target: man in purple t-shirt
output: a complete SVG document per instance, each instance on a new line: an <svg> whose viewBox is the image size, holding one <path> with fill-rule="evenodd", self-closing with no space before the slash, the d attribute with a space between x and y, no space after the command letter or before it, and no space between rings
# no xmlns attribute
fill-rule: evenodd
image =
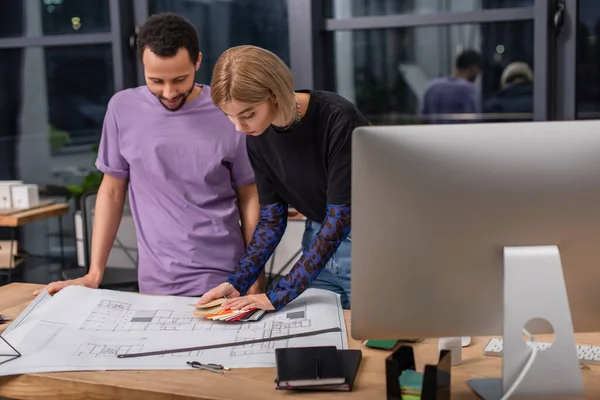
<svg viewBox="0 0 600 400"><path fill-rule="evenodd" d="M482 109L480 97L474 83L477 77L481 73L482 61L480 54L474 50L465 50L456 58L456 70L453 77L438 78L431 82L425 93L421 115L425 118L425 122L432 124L466 122L478 119ZM457 115L464 114L464 118Z"/></svg>
<svg viewBox="0 0 600 400"><path fill-rule="evenodd" d="M138 34L138 47L144 68L147 86L124 90L114 95L108 104L96 166L105 174L96 201L90 270L86 276L75 280L51 283L46 289L55 292L70 284L99 287L122 215L127 187L137 233L139 261L138 270L140 292L145 293L197 296L204 293L225 280L241 257L258 221L259 205L253 172L247 156L244 136L212 102L209 87L195 84L194 79L201 62L197 32L185 18L174 14L160 14L150 17ZM262 281L253 286L254 293L259 292Z"/></svg>

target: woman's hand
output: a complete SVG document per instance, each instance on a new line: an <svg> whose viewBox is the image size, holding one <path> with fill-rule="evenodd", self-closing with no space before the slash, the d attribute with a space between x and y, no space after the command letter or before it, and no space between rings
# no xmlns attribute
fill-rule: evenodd
<svg viewBox="0 0 600 400"><path fill-rule="evenodd" d="M209 303L209 302L223 297L228 298L232 298L239 297L240 293L234 288L234 286L227 282L226 282L214 288L202 295L197 304L202 305Z"/></svg>
<svg viewBox="0 0 600 400"><path fill-rule="evenodd" d="M222 304L222 307L225 309L240 310L257 309L269 310L267 311L275 310L274 306L271 303L266 294L253 294L255 295L250 295L229 299Z"/></svg>

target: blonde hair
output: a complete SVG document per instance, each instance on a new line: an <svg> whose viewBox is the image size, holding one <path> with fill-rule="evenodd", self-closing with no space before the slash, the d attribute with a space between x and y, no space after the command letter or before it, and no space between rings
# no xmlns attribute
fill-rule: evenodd
<svg viewBox="0 0 600 400"><path fill-rule="evenodd" d="M533 73L531 69L527 63L521 62L514 62L505 67L501 76L501 87L505 88L509 86L519 79L529 82L533 81Z"/></svg>
<svg viewBox="0 0 600 400"><path fill-rule="evenodd" d="M278 112L284 121L291 121L295 104L294 84L291 71L281 59L268 50L256 46L244 45L228 49L220 56L214 67L211 84L211 96L214 103L220 108L227 102L234 100L250 104L257 104L271 98Z"/></svg>

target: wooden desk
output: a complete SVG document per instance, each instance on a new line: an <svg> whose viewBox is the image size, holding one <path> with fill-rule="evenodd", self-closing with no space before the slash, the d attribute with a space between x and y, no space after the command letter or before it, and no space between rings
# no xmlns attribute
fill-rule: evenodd
<svg viewBox="0 0 600 400"><path fill-rule="evenodd" d="M353 392L329 393L324 392L298 393L274 390L275 372L273 368L231 370L222 375L196 370L66 372L23 375L0 378L0 396L23 399L63 398L74 399L92 398L97 399L193 399L213 400L234 399L262 400L268 398L280 399L293 397L318 400L331 399L385 399L385 371L384 360L390 352L366 348L359 342L349 337L349 348L362 348L363 358ZM452 399L477 399L465 384L466 380L478 377L497 377L501 375L501 359L497 357L483 356L481 351L488 338L473 338L473 345L463 350L463 365L452 368ZM0 306L9 308L0 312L14 318L25 308L31 296L33 285L12 284L0 288ZM422 371L425 363L434 363L437 358L437 341L432 339L414 346L418 369ZM587 397L591 399L600 398L600 366L593 366L587 370L582 370ZM600 334L578 334L577 341L581 344L600 344ZM345 312L346 322L349 328L350 312Z"/></svg>
<svg viewBox="0 0 600 400"><path fill-rule="evenodd" d="M61 266L64 270L64 245L63 240L62 215L66 214L69 210L69 204L56 203L7 215L0 215L0 227L5 227L10 228L11 253L17 254L19 249L14 249L14 245L16 238L16 233L17 227L36 221L58 216L60 249L61 253ZM20 262L16 264L13 262L6 267L0 267L0 275L6 275L11 283L13 271Z"/></svg>
<svg viewBox="0 0 600 400"><path fill-rule="evenodd" d="M68 212L69 208L68 204L57 203L59 204L51 204L46 206L22 211L18 213L7 215L0 215L0 227L10 227L15 228L35 221L52 217L64 215Z"/></svg>

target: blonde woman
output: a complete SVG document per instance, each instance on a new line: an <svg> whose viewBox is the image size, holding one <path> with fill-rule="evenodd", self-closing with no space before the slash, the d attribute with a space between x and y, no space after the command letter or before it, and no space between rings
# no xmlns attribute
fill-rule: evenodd
<svg viewBox="0 0 600 400"><path fill-rule="evenodd" d="M309 287L327 289L340 294L343 307L350 308L351 157L351 134L356 127L367 124L365 117L348 101L335 93L309 90L295 91L291 72L281 59L267 50L252 46L238 46L225 51L216 63L211 84L212 100L247 137L247 149L257 182L261 212L259 222L244 255L226 281L203 295L199 303L204 304L216 298L227 296L225 307L233 309L258 308L268 310L279 310ZM302 243L303 254L287 275L267 294L245 295L280 241L286 228L289 204L308 218Z"/></svg>

